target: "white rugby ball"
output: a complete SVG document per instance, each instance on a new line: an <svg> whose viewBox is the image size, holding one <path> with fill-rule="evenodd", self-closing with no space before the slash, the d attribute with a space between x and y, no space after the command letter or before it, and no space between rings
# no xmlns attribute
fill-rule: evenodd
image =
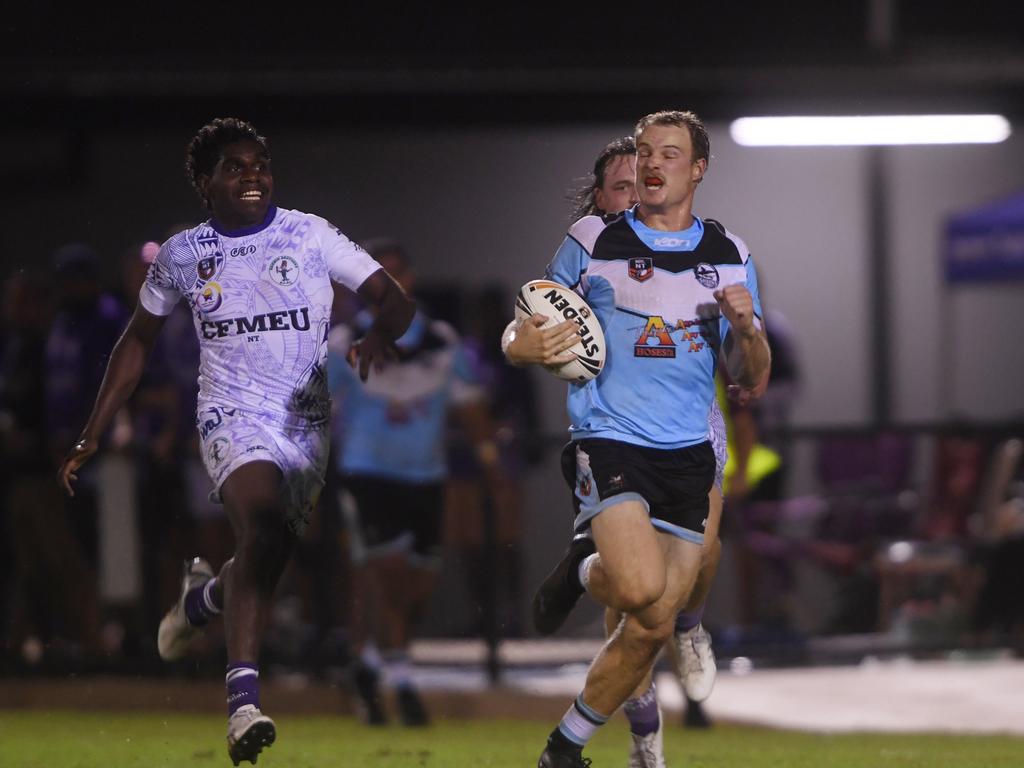
<svg viewBox="0 0 1024 768"><path fill-rule="evenodd" d="M536 313L549 317L543 328L551 327L566 320L574 320L580 327L580 340L569 350L576 358L557 367L546 367L557 377L571 382L584 383L596 377L602 371L606 357L606 347L604 334L596 316L585 300L574 291L559 283L548 280L533 280L523 285L517 296L515 310L516 321L521 323Z"/></svg>

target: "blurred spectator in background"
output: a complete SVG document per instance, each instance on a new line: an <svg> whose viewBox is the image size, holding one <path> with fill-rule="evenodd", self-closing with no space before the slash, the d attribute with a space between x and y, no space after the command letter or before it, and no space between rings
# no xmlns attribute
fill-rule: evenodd
<svg viewBox="0 0 1024 768"><path fill-rule="evenodd" d="M57 311L46 344L46 387L48 435L53 465L58 467L69 444L90 412L94 396L102 379L111 348L125 327L128 315L122 302L102 289L98 254L91 247L81 244L71 244L59 248L54 255L53 264L58 300ZM82 496L91 483L88 470L84 470L80 487ZM95 531L89 538L94 543L90 550L95 550Z"/></svg>
<svg viewBox="0 0 1024 768"><path fill-rule="evenodd" d="M111 351L128 322L128 313L120 299L102 289L98 254L88 245L74 244L59 247L53 255L53 275L58 305L46 344L46 420L51 466L57 467L90 411ZM121 413L104 439L113 447L112 462L97 462L83 471L78 496L61 501L75 532L76 548L61 557L74 561L83 555L95 574L80 580L79 591L98 591L98 601L109 607L138 599L138 573L126 572L115 577L116 564L110 559L128 552L132 544L118 547L122 508L120 495L124 482L100 482L101 475L112 470L118 475L125 465L119 452L124 450L131 433L127 414ZM118 622L112 623L102 645L109 650L120 648L123 638ZM81 611L93 613L97 598L82 596ZM83 616L79 624L86 629L96 624L97 618ZM125 531L125 542L133 543L130 531ZM78 640L92 645L88 634ZM115 583L119 586L109 591L103 586ZM103 517L101 509L115 517ZM101 528L112 536L100 536ZM115 498L102 496L109 491Z"/></svg>
<svg viewBox="0 0 1024 768"><path fill-rule="evenodd" d="M724 488L727 514L723 516L725 531L735 535L739 576L738 605L740 621L746 627L762 624L785 627L789 622L789 599L794 588L791 562L786 558L762 558L751 544L751 533L776 533L777 519L770 515L752 515L752 505L781 502L785 496L786 441L777 434L787 426L791 407L798 389L799 371L791 326L778 310L767 309L765 313L765 329L772 356L772 371L766 386L755 392L743 390L732 383L723 367L718 373L717 398L727 424L729 458L725 469Z"/></svg>
<svg viewBox="0 0 1024 768"><path fill-rule="evenodd" d="M489 286L472 296L470 311L466 312L465 348L474 377L488 394L486 402L496 430L495 435L505 487L501 496L493 497L471 440L461 428L452 431L449 449L449 459L452 470L447 489L444 544L465 568L466 582L473 605L480 607L493 600L501 637L521 637L524 633L519 602L522 595L522 550L523 530L522 511L526 502L522 481L527 467L541 459L538 406L531 370L507 365L501 350L500 339L506 323L507 308L512 303L499 286ZM493 505L498 560L485 547L484 510L487 504ZM481 612L473 611L468 616L470 623L463 631L467 636L480 636L484 631ZM491 583L496 587L494 596L486 593Z"/></svg>
<svg viewBox="0 0 1024 768"><path fill-rule="evenodd" d="M1000 634L1008 638L1019 655L1024 655L1024 602L1020 597L1024 589L1024 442L1018 436L1000 441L993 450L978 510L971 522L971 530L978 543L978 560L983 569L980 588L971 619L971 627L983 641L998 639Z"/></svg>
<svg viewBox="0 0 1024 768"><path fill-rule="evenodd" d="M968 520L977 508L988 455L988 445L984 437L966 429L952 429L937 436L932 470L931 487L928 503L922 507L922 512L917 523L917 537L922 540L937 542L963 541L968 534Z"/></svg>
<svg viewBox="0 0 1024 768"><path fill-rule="evenodd" d="M761 491L781 498L787 496L786 479L789 462L789 450L790 442L783 433L790 425L792 409L799 395L801 373L798 347L794 328L782 312L775 307L766 307L764 321L769 345L772 355L772 369L767 388L751 404L751 410L756 426L760 442L780 456L780 463L776 477L772 482L777 486L765 485ZM763 277L760 288L763 296L765 290ZM739 394L734 390L734 399Z"/></svg>
<svg viewBox="0 0 1024 768"><path fill-rule="evenodd" d="M20 652L25 663L41 663L47 645L64 645L72 641L88 647L96 643L95 578L75 537L54 484L46 429L44 349L50 321L50 307L47 300L51 281L41 274L21 271L9 277L3 287L3 325L0 334L0 536L0 578L0 644L11 652Z"/></svg>

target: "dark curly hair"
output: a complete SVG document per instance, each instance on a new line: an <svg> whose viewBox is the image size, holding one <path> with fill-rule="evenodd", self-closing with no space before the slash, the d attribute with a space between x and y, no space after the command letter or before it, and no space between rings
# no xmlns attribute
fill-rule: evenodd
<svg viewBox="0 0 1024 768"><path fill-rule="evenodd" d="M220 159L224 148L230 144L243 141L253 141L260 144L269 157L269 150L267 139L259 134L253 125L241 119L230 118L217 118L201 128L189 143L186 152L185 168L188 179L202 200L205 207L209 208L209 202L203 194L199 186L198 180L201 175L211 176Z"/></svg>
<svg viewBox="0 0 1024 768"><path fill-rule="evenodd" d="M595 199L596 191L604 186L606 169L613 158L621 156L635 154L636 148L634 138L630 136L613 139L604 147L595 160L592 173L583 179L583 183L579 187L570 197L574 206L571 220L575 221L587 215L601 215L608 213L598 208Z"/></svg>

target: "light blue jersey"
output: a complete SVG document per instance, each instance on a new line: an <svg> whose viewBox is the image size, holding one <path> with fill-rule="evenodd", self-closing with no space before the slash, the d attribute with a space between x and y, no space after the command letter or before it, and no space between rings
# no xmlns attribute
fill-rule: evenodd
<svg viewBox="0 0 1024 768"><path fill-rule="evenodd" d="M585 298L598 316L606 336L607 358L602 374L587 383L569 385L568 404L572 439L605 438L666 450L698 444L709 438L708 415L715 396L714 377L718 354L730 328L712 293L729 284L745 284L753 298L756 323L760 324L761 310L756 273L745 243L714 220L694 218L693 226L682 232L653 231L636 219L635 209L613 217L587 216L574 223L547 270L548 278L573 288Z"/></svg>
<svg viewBox="0 0 1024 768"><path fill-rule="evenodd" d="M402 355L400 361L388 363L381 371L372 370L367 382L362 382L344 358L352 341L352 330L346 326L336 326L330 333L328 344L328 379L336 412L336 437L341 444L336 463L340 472L413 483L442 481L447 473L445 439L449 408L481 397L482 393L475 380L456 332L446 323L431 320L418 312L410 327L397 343Z"/></svg>

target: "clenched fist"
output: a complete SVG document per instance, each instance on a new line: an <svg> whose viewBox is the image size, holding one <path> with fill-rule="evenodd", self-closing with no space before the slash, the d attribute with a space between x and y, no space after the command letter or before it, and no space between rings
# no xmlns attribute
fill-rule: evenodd
<svg viewBox="0 0 1024 768"><path fill-rule="evenodd" d="M753 319L754 315L754 308L752 296L746 287L741 284L732 284L716 290L713 295L718 303L722 313L730 323L734 331L742 335L748 335L755 331Z"/></svg>

